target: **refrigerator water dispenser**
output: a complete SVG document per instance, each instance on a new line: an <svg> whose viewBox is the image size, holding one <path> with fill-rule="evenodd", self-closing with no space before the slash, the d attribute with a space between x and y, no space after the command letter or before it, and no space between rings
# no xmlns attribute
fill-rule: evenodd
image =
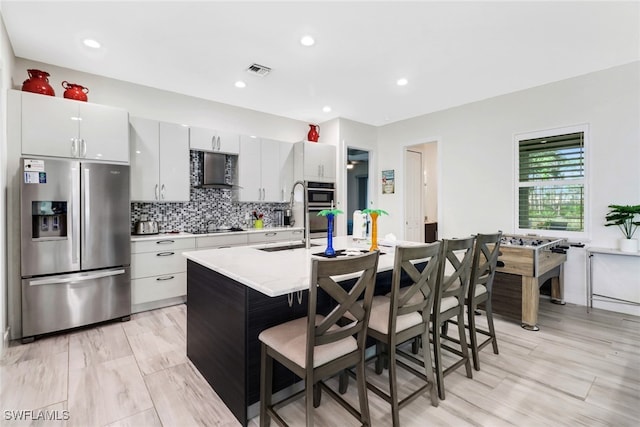
<svg viewBox="0 0 640 427"><path fill-rule="evenodd" d="M67 238L67 201L32 201L32 239L45 239L49 240L53 238Z"/></svg>

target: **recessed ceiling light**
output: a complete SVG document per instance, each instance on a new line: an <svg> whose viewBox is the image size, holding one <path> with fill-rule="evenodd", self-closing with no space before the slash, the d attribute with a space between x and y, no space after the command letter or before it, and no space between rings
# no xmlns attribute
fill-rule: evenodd
<svg viewBox="0 0 640 427"><path fill-rule="evenodd" d="M408 84L408 80L405 78L402 78L398 79L397 82L396 82L398 86L404 86Z"/></svg>
<svg viewBox="0 0 640 427"><path fill-rule="evenodd" d="M332 108L329 106L324 106L322 109L323 112L327 113L332 111Z"/></svg>
<svg viewBox="0 0 640 427"><path fill-rule="evenodd" d="M240 88L244 88L246 87L246 83L243 81L236 81L235 83L235 87Z"/></svg>
<svg viewBox="0 0 640 427"><path fill-rule="evenodd" d="M308 46L306 47L312 46L316 43L315 42L314 38L309 35L306 35L301 38L300 43L304 46Z"/></svg>
<svg viewBox="0 0 640 427"><path fill-rule="evenodd" d="M87 38L83 40L84 45L91 48L97 49L101 47L101 44L97 41L96 40Z"/></svg>

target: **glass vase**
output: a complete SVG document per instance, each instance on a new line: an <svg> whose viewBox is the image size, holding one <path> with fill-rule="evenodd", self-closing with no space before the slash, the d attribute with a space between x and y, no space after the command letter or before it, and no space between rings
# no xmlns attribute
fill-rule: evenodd
<svg viewBox="0 0 640 427"><path fill-rule="evenodd" d="M368 251L374 251L380 249L378 248L377 239L377 221L378 215L379 214L371 212L370 215L372 223L371 242L371 246Z"/></svg>
<svg viewBox="0 0 640 427"><path fill-rule="evenodd" d="M327 226L327 247L323 253L327 256L335 256L335 251L332 244L333 242L333 230L334 216L333 214L330 214L326 215L328 223Z"/></svg>

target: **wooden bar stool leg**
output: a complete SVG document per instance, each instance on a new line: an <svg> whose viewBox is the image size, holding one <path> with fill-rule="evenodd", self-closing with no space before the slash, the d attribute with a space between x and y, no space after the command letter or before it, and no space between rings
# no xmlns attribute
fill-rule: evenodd
<svg viewBox="0 0 640 427"><path fill-rule="evenodd" d="M271 405L272 395L271 397L272 390L273 360L267 354L266 344L262 343L261 346L261 370L260 393L260 412L262 415L260 418L260 427L270 427L270 417L268 414L267 408Z"/></svg>
<svg viewBox="0 0 640 427"><path fill-rule="evenodd" d="M421 337L422 344L426 343L426 345L423 345L423 354L425 373L429 383L431 384L430 392L430 396L431 402L434 407L438 407L438 399L436 381L433 367L432 363L431 352L429 344L429 332L427 328Z"/></svg>
<svg viewBox="0 0 640 427"><path fill-rule="evenodd" d="M492 306L491 299L488 299L485 303L487 320L489 332L491 337L493 350L494 354L499 354L496 336L493 319L492 310Z"/></svg>
<svg viewBox="0 0 640 427"><path fill-rule="evenodd" d="M461 305L457 316L458 330L461 349L463 356L465 359L465 365L466 375L468 378L472 378L472 371L467 342L466 337L464 322L464 305Z"/></svg>
<svg viewBox="0 0 640 427"><path fill-rule="evenodd" d="M474 368L478 372L480 369L479 357L478 350L478 341L476 332L475 313L475 304L473 304L468 307L467 313L469 329L470 342Z"/></svg>
<svg viewBox="0 0 640 427"><path fill-rule="evenodd" d="M371 423L369 410L367 390L366 382L365 369L364 356L361 360L357 365L356 370L356 377L360 407L361 421L363 424L363 426L370 427Z"/></svg>

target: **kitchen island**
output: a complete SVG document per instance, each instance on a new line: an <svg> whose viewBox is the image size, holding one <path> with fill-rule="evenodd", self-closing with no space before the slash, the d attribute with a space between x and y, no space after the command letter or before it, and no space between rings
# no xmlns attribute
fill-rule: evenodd
<svg viewBox="0 0 640 427"><path fill-rule="evenodd" d="M241 423L246 426L249 419L258 414L260 365L260 346L258 335L262 330L293 319L305 316L307 312L307 291L309 287L311 262L312 257L324 251L326 243L325 238L312 241L314 245L308 250L298 242L259 245L197 251L183 253L187 260L187 292L188 298L187 321L187 355L192 362ZM380 293L387 292L393 267L393 247L381 247L378 281ZM275 363L274 370L274 392L285 389L300 380L291 372ZM367 250L368 244L355 242L349 237L336 237L333 245L336 250L356 247ZM318 296L319 312L331 310L329 299ZM345 276L343 280L348 281L351 277ZM284 250L273 250L282 246Z"/></svg>

